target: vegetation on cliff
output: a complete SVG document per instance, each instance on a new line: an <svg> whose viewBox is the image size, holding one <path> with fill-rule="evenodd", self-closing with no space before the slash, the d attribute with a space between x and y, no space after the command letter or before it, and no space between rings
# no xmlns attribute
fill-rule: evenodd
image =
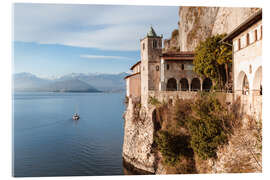
<svg viewBox="0 0 270 180"><path fill-rule="evenodd" d="M226 34L220 34L210 37L208 37L205 41L201 41L195 49L195 55L193 63L194 63L194 68L195 72L202 76L209 78L213 81L214 84L216 89L223 89L224 85L228 84L229 78L229 73L232 61L232 47L227 44L226 44L221 41L225 36Z"/></svg>
<svg viewBox="0 0 270 180"><path fill-rule="evenodd" d="M213 167L208 165L208 160L219 163L219 159L224 152L226 158L234 157L238 153L238 149L245 149L247 152L240 153L236 161L232 160L228 161L224 164L224 172L255 172L260 169L261 149L261 129L260 123L256 123L254 119L250 120L249 129L244 129L241 124L243 116L239 112L240 107L239 100L229 105L222 99L222 94L206 93L200 93L194 101L178 99L173 103L161 103L153 97L151 99L152 105L156 105L156 113L154 123L159 123L159 127L154 135L154 146L162 156L162 162L169 173L205 173L210 172ZM251 136L245 138L243 133ZM237 140L242 142L235 143ZM230 156L226 155L231 152ZM254 161L254 164L250 163Z"/></svg>

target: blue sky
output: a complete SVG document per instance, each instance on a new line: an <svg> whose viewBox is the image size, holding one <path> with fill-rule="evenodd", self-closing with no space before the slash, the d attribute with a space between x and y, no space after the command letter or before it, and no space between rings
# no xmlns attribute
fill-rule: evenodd
<svg viewBox="0 0 270 180"><path fill-rule="evenodd" d="M178 15L178 7L150 6L88 5L48 4L19 3L14 5L14 49L14 73L23 72L30 72L41 77L56 77L70 73L114 73L127 72L130 66L140 59L139 44L139 40L144 37L152 24L158 34L163 34L164 38L169 38L173 29L177 29Z"/></svg>

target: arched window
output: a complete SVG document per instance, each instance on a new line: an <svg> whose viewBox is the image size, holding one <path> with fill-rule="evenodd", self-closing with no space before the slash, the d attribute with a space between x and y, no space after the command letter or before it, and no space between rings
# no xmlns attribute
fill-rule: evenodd
<svg viewBox="0 0 270 180"><path fill-rule="evenodd" d="M168 71L170 67L168 63L166 67L167 67L167 69Z"/></svg>
<svg viewBox="0 0 270 180"><path fill-rule="evenodd" d="M255 73L253 81L253 89L255 92L259 92L256 94L261 94L262 96L262 66L260 66L255 72Z"/></svg>
<svg viewBox="0 0 270 180"><path fill-rule="evenodd" d="M245 75L243 80L242 89L242 94L244 95L248 95L249 93L249 84L246 74Z"/></svg>
<svg viewBox="0 0 270 180"><path fill-rule="evenodd" d="M188 81L186 78L182 78L180 81L180 88L178 88L182 91L188 91L189 90L189 86Z"/></svg>
<svg viewBox="0 0 270 180"><path fill-rule="evenodd" d="M145 48L145 43L143 43L143 51Z"/></svg>
<svg viewBox="0 0 270 180"><path fill-rule="evenodd" d="M159 67L160 66L156 65L156 71L159 71Z"/></svg>
<svg viewBox="0 0 270 180"><path fill-rule="evenodd" d="M153 48L157 48L157 40L154 39L153 42Z"/></svg>
<svg viewBox="0 0 270 180"><path fill-rule="evenodd" d="M181 64L181 70L184 70L184 66L185 68L184 64Z"/></svg>
<svg viewBox="0 0 270 180"><path fill-rule="evenodd" d="M176 91L177 89L177 82L175 78L170 78L167 82L167 86L166 90L169 91Z"/></svg>
<svg viewBox="0 0 270 180"><path fill-rule="evenodd" d="M208 92L208 90L209 92L212 86L212 82L211 79L207 78L203 80L203 90Z"/></svg>
<svg viewBox="0 0 270 180"><path fill-rule="evenodd" d="M193 80L192 78L191 86L191 90L194 91L199 91L200 89L200 80L198 78L194 78Z"/></svg>

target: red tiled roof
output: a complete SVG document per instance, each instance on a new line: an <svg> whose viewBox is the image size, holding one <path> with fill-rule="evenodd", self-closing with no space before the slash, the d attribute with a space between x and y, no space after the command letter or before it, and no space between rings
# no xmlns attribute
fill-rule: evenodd
<svg viewBox="0 0 270 180"><path fill-rule="evenodd" d="M173 61L178 60L193 60L194 58L194 53L190 51L181 51L183 52L179 52L175 53L177 52L172 53L168 52L167 53L163 53L161 57L165 60L175 60Z"/></svg>
<svg viewBox="0 0 270 180"><path fill-rule="evenodd" d="M130 69L131 70L133 70L135 66L136 66L142 62L140 61L139 61L133 65Z"/></svg>
<svg viewBox="0 0 270 180"><path fill-rule="evenodd" d="M132 74L131 74L123 78L126 79L133 76L140 74L140 72Z"/></svg>

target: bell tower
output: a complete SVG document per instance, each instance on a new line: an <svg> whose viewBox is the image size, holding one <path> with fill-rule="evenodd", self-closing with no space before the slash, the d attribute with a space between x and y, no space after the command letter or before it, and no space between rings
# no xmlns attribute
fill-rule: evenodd
<svg viewBox="0 0 270 180"><path fill-rule="evenodd" d="M156 91L159 89L160 75L160 58L162 54L162 34L161 36L157 36L157 35L152 26L151 26L149 31L146 36L146 37L140 40L141 62L141 92L142 104L146 105L148 100L148 92L151 91Z"/></svg>

